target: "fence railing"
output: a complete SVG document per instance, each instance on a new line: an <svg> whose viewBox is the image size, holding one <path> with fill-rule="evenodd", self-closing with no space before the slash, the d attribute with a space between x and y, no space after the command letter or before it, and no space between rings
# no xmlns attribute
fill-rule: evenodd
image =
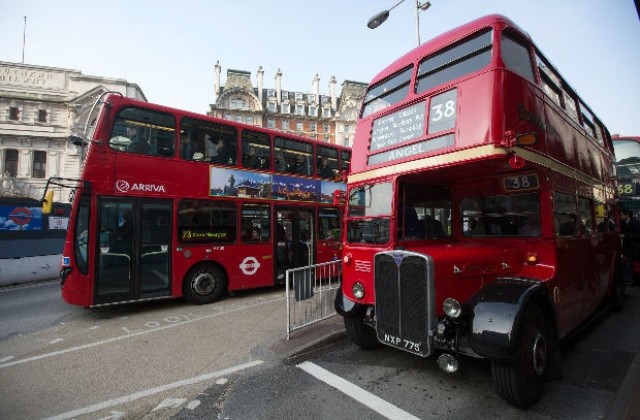
<svg viewBox="0 0 640 420"><path fill-rule="evenodd" d="M336 292L340 286L342 273L342 261L339 260L286 270L287 335L287 340L293 331L320 321L335 314L334 303Z"/></svg>

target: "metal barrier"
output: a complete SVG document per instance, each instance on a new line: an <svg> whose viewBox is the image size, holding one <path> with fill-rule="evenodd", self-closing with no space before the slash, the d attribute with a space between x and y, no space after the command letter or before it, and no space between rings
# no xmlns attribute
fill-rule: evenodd
<svg viewBox="0 0 640 420"><path fill-rule="evenodd" d="M341 267L342 261L339 260L286 270L286 294L287 316L287 339L290 339L290 332L320 321L336 314L334 307L334 301L336 293L341 283L342 272Z"/></svg>

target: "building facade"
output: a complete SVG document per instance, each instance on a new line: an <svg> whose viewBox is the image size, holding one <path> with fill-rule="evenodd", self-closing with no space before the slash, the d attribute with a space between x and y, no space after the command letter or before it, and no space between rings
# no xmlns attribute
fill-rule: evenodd
<svg viewBox="0 0 640 420"><path fill-rule="evenodd" d="M264 87L264 72L261 66L256 73L256 86L252 84L250 72L239 70L227 70L225 85L221 85L221 67L218 61L214 68L214 104L210 105L209 115L221 118L296 134L322 141L351 147L358 112L368 84L346 80L342 83L340 95L336 93L337 83L333 75L328 83L328 92L320 93L320 77L316 74L312 79L310 93L287 90L282 85L282 73L279 68L274 77L274 86Z"/></svg>
<svg viewBox="0 0 640 420"><path fill-rule="evenodd" d="M23 64L0 62L0 197L23 197L41 199L47 180L51 177L78 179L82 162L82 150L68 141L71 134L90 132L96 115L90 114L96 101L104 92L114 91L126 96L142 100L146 100L141 88L124 80L84 75L80 71ZM54 201L67 202L69 190L56 190Z"/></svg>

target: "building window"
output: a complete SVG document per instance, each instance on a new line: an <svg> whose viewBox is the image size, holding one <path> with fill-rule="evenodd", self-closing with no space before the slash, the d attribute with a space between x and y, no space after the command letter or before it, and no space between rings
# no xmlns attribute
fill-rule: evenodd
<svg viewBox="0 0 640 420"><path fill-rule="evenodd" d="M276 96L275 90L271 89L268 89L267 92L267 98L275 98Z"/></svg>
<svg viewBox="0 0 640 420"><path fill-rule="evenodd" d="M296 125L296 130L299 132L303 132L304 130L304 126L303 122L297 122Z"/></svg>
<svg viewBox="0 0 640 420"><path fill-rule="evenodd" d="M310 107L309 105L309 116L312 116L317 117L317 107L315 105L311 105Z"/></svg>
<svg viewBox="0 0 640 420"><path fill-rule="evenodd" d="M271 118L270 117L267 121L267 127L271 129L274 129L275 127L275 119Z"/></svg>
<svg viewBox="0 0 640 420"><path fill-rule="evenodd" d="M47 111L42 109L41 109L39 110L38 111L37 118L37 122L42 123L46 123L47 121Z"/></svg>
<svg viewBox="0 0 640 420"><path fill-rule="evenodd" d="M288 99L289 95L289 92L287 91L283 91L282 90L281 95L282 100Z"/></svg>
<svg viewBox="0 0 640 420"><path fill-rule="evenodd" d="M46 172L46 151L35 151L33 155L33 160L32 177L41 179L45 178Z"/></svg>
<svg viewBox="0 0 640 420"><path fill-rule="evenodd" d="M248 106L247 101L241 98L234 98L230 100L229 107L231 109L248 109Z"/></svg>
<svg viewBox="0 0 640 420"><path fill-rule="evenodd" d="M316 95L314 94L309 94L308 97L308 101L309 103L313 103L316 102Z"/></svg>
<svg viewBox="0 0 640 420"><path fill-rule="evenodd" d="M4 168L5 172L8 172L11 177L17 177L18 161L18 150L14 149L6 149L4 153Z"/></svg>
<svg viewBox="0 0 640 420"><path fill-rule="evenodd" d="M276 102L271 102L271 101L267 103L267 110L270 112L276 112Z"/></svg>
<svg viewBox="0 0 640 420"><path fill-rule="evenodd" d="M290 112L290 103L286 102L288 103L283 103L281 107L281 112L284 114L289 114Z"/></svg>
<svg viewBox="0 0 640 420"><path fill-rule="evenodd" d="M296 105L295 114L296 115L304 115L304 105Z"/></svg>
<svg viewBox="0 0 640 420"><path fill-rule="evenodd" d="M331 117L331 111L329 107L324 107L322 110L322 115L324 118L328 118Z"/></svg>
<svg viewBox="0 0 640 420"><path fill-rule="evenodd" d="M330 128L329 124L323 124L323 131L328 133L330 132Z"/></svg>
<svg viewBox="0 0 640 420"><path fill-rule="evenodd" d="M303 96L302 93L295 93L295 100L297 101L301 101L303 100Z"/></svg>
<svg viewBox="0 0 640 420"><path fill-rule="evenodd" d="M313 122L310 122L310 131L312 132L316 132L317 130L317 123Z"/></svg>
<svg viewBox="0 0 640 420"><path fill-rule="evenodd" d="M254 124L253 117L254 116L249 116L245 117L245 123L249 125L253 125Z"/></svg>
<svg viewBox="0 0 640 420"><path fill-rule="evenodd" d="M10 107L9 110L9 119L13 121L19 121L20 117L20 109L17 107Z"/></svg>
<svg viewBox="0 0 640 420"><path fill-rule="evenodd" d="M289 125L289 120L282 120L282 129L284 129L288 130L290 126Z"/></svg>
<svg viewBox="0 0 640 420"><path fill-rule="evenodd" d="M224 119L227 120L233 120L233 115L230 113L225 113L224 115Z"/></svg>
<svg viewBox="0 0 640 420"><path fill-rule="evenodd" d="M330 142L330 135L324 135L323 138L324 141L326 142Z"/></svg>
<svg viewBox="0 0 640 420"><path fill-rule="evenodd" d="M345 124L344 127L343 132L346 134L350 133L349 132L349 125Z"/></svg>

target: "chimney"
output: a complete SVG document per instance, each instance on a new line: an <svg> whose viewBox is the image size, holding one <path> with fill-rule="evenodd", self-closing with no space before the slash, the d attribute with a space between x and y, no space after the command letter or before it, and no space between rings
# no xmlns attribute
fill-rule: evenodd
<svg viewBox="0 0 640 420"><path fill-rule="evenodd" d="M220 84L221 66L219 65L219 61L218 59L214 67L214 71L215 75L214 78L214 99L213 103L215 104L217 100L219 92L220 92Z"/></svg>
<svg viewBox="0 0 640 420"><path fill-rule="evenodd" d="M329 82L329 87L330 97L332 109L334 112L337 111L337 107L336 86L336 80L335 76L332 76Z"/></svg>
<svg viewBox="0 0 640 420"><path fill-rule="evenodd" d="M258 96L260 104L262 104L263 96L263 78L264 72L262 66L259 66L259 67L257 71L257 78Z"/></svg>
<svg viewBox="0 0 640 420"><path fill-rule="evenodd" d="M276 89L277 103L281 105L281 85L282 73L280 69L278 69L278 70L275 77L276 85Z"/></svg>
<svg viewBox="0 0 640 420"><path fill-rule="evenodd" d="M318 74L316 72L316 74L312 81L312 92L315 96L317 101L319 102L319 85L320 79Z"/></svg>

